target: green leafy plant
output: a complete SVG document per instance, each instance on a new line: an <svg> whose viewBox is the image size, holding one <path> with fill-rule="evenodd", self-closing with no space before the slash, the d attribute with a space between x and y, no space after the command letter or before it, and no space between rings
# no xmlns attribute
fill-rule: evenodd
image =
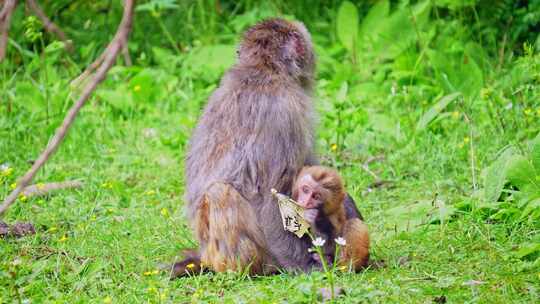
<svg viewBox="0 0 540 304"><path fill-rule="evenodd" d="M536 138L532 140L527 148L522 153L517 147L507 147L500 155L485 171L484 192L483 194L484 204L480 205L480 212L488 216L492 220L529 223L538 227L540 222L540 133ZM516 256L523 258L536 255L540 253L540 243L536 242L527 242L521 245Z"/></svg>

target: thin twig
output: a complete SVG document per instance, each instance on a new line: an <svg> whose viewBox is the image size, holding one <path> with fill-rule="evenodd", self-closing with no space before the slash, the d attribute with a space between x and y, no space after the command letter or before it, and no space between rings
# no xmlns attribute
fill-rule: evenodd
<svg viewBox="0 0 540 304"><path fill-rule="evenodd" d="M55 23L50 20L41 7L35 0L26 0L27 4L30 9L42 22L47 32L55 34L61 41L65 43L66 50L72 53L73 49L72 41L68 40L66 35Z"/></svg>
<svg viewBox="0 0 540 304"><path fill-rule="evenodd" d="M381 161L385 159L385 156L383 155L378 155L376 156L370 156L369 159L368 157L364 163L366 165L368 165L374 162L376 162Z"/></svg>
<svg viewBox="0 0 540 304"><path fill-rule="evenodd" d="M62 124L52 139L33 165L18 182L16 187L5 199L0 207L0 216L13 204L19 195L26 187L30 183L37 172L57 149L64 138L81 108L85 103L93 92L99 83L103 81L108 71L115 62L118 55L127 42L128 36L131 29L135 0L125 0L124 5L124 11L122 20L114 37L106 49L105 53L99 58L103 57L102 63L98 68L93 78L84 88L81 95L77 101L70 109L66 115Z"/></svg>
<svg viewBox="0 0 540 304"><path fill-rule="evenodd" d="M381 181L380 177L375 173L369 169L369 164L370 164L374 162L384 160L384 155L380 155L376 156L372 156L367 159L361 166L362 169L372 176L375 180L375 182L377 182Z"/></svg>
<svg viewBox="0 0 540 304"><path fill-rule="evenodd" d="M73 180L71 181L55 182L39 184L28 186L24 189L23 194L28 197L37 196L43 196L53 191L74 188L78 188L82 187L83 183L79 180Z"/></svg>
<svg viewBox="0 0 540 304"><path fill-rule="evenodd" d="M5 58L6 54L7 45L8 39L8 35L11 22L11 17L17 5L17 0L5 0L1 11L0 12L0 63Z"/></svg>
<svg viewBox="0 0 540 304"><path fill-rule="evenodd" d="M371 175L375 180L375 181L379 181L380 180L379 176L369 169L368 165L362 164L361 167L364 171Z"/></svg>

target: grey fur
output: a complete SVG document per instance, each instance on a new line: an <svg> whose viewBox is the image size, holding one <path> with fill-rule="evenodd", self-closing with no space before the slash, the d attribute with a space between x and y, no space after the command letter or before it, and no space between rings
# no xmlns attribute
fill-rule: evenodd
<svg viewBox="0 0 540 304"><path fill-rule="evenodd" d="M310 38L303 25L295 24L308 50L305 58L294 58L294 48L285 44L279 53L271 54L283 69L274 70L261 68L253 64L252 56L256 56L258 50L242 45L240 51L239 62L224 75L219 87L211 96L191 139L185 167L186 184L187 216L193 225L202 197L210 186L216 182L230 184L245 198L257 216L257 222L262 229L270 255L279 268L308 270L311 266L311 255L307 252L311 244L307 237L300 239L288 232L284 231L280 219L278 205L271 196L270 189L274 188L283 193L290 193L294 178L302 167L316 161L313 152L313 131L314 113L311 92L313 80L314 60ZM206 244L201 244L203 251ZM248 51L254 53L244 54Z"/></svg>

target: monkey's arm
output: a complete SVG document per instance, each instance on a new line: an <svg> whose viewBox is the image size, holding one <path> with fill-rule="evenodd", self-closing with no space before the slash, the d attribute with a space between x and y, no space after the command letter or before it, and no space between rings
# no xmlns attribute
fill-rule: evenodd
<svg viewBox="0 0 540 304"><path fill-rule="evenodd" d="M346 218L347 220L357 218L363 221L364 219L362 215L358 209L353 198L349 195L351 194L347 193L344 202Z"/></svg>

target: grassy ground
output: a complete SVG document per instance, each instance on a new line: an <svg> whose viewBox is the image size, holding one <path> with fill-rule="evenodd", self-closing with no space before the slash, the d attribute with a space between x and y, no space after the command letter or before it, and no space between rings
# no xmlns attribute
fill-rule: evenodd
<svg viewBox="0 0 540 304"><path fill-rule="evenodd" d="M333 19L310 24L319 60L316 104L320 114L317 149L325 164L338 167L372 232L372 258L380 265L356 274L339 272L336 283L346 291L339 303L535 303L540 297L540 260L533 253L527 257L515 254L524 243L538 241L538 221L490 216L499 211L500 203L485 201L483 169L492 163L502 148L512 144L523 150L526 141L536 137L540 129L540 55L529 46L509 46L504 53L490 44L485 51L460 20L441 17L411 25L409 15L414 11L403 8L393 15L375 14L387 35L407 42L388 49L385 42L363 45L359 57L343 47L333 33ZM61 148L35 178L35 183L79 179L85 180L83 189L62 191L40 198L19 199L3 220L9 223L31 220L36 226L37 234L19 239L0 239L0 303L142 303L224 302L229 303L307 303L320 301L316 290L329 284L323 273L304 275L283 274L269 277L248 277L237 274L207 274L171 281L159 267L176 259L181 249L196 246L183 213L183 158L190 133L210 92L218 83L221 67L229 64L234 55L233 44L243 24L251 24L258 15L245 14L229 25L215 50L209 43L186 41L180 55L164 48L143 49L136 39L147 34L136 26L132 48L136 49L133 67L116 66L79 117ZM81 71L74 59L55 47L41 54L10 49L10 61L0 66L0 161L14 170L0 175L0 198L6 197L17 177L23 174L50 138L78 91L70 89L69 82ZM81 56L90 61L97 45L88 45ZM454 99L444 106L437 104L444 97ZM378 179L386 181L381 187L370 187ZM363 165L372 157L378 158L364 169ZM87 25L97 32L101 23ZM209 60L214 68L203 65ZM486 210L481 203L492 204Z"/></svg>
<svg viewBox="0 0 540 304"><path fill-rule="evenodd" d="M171 146L169 137L184 132L181 121L184 115L181 108L171 113L165 108L157 107L144 115L127 119L115 119L105 115L98 104L94 103L85 109L64 145L37 178L37 182L84 178L86 184L82 190L61 192L46 198L18 202L9 212L6 221L27 220L36 224L38 232L35 236L0 241L1 260L0 295L3 303L28 299L38 302L126 302L186 302L190 301L259 302L311 302L314 289L327 285L321 273L295 276L289 274L260 278L249 278L232 274L211 274L169 281L165 273L156 272L160 263L172 261L180 249L194 245L183 214L182 187L182 171L183 141ZM413 231L396 231L393 227L396 220L384 212L391 207L405 206L419 200L433 199L435 195L448 202L456 202L469 195L471 185L466 183L470 174L467 158L440 139L427 135L416 140L420 149L398 155L388 152L385 160L373 166L381 175L393 180L393 187L377 189L367 194L362 192L372 180L370 176L353 162L341 170L372 231L374 260L384 260L385 267L370 269L358 274L340 274L337 281L348 293L342 302L430 302L445 297L452 303L471 302L492 303L533 302L538 299L539 271L523 270L520 263L511 257L510 251L531 231L517 226L486 223L466 214L451 222L440 225L429 225ZM14 176L21 174L30 160L47 141L46 122L32 123L22 120L26 127L15 135L10 135L2 141L2 154L15 168ZM331 149L319 148L322 155L331 155ZM6 194L10 184L5 181L1 193Z"/></svg>

